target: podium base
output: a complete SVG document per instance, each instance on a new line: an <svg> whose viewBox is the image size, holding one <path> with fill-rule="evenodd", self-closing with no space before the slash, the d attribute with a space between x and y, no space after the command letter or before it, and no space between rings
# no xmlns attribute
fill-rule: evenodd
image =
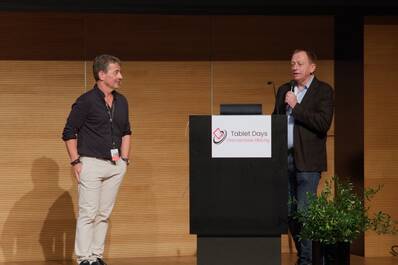
<svg viewBox="0 0 398 265"><path fill-rule="evenodd" d="M197 236L197 265L281 265L281 238L280 237L213 237Z"/></svg>

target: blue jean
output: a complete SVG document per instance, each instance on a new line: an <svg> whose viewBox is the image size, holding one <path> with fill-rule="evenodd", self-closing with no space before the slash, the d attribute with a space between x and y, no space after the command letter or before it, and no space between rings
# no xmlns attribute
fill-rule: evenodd
<svg viewBox="0 0 398 265"><path fill-rule="evenodd" d="M320 178L320 172L316 172L298 171L295 166L294 159L293 155L288 155L288 184L289 200L288 215L289 229L292 235L298 254L298 264L311 264L312 260L312 240L299 240L298 236L300 232L300 225L296 220L292 218L297 211L298 210L306 209L308 206L307 192L308 193L316 194Z"/></svg>

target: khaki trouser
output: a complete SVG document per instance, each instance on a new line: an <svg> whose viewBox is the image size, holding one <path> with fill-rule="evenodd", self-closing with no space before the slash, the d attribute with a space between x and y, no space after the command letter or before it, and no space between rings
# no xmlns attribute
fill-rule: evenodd
<svg viewBox="0 0 398 265"><path fill-rule="evenodd" d="M102 258L108 225L108 221L115 203L118 191L127 167L126 162L120 159L114 164L110 161L103 160L89 157L81 157L82 167L80 175L80 182L78 185L79 203L79 210L77 222L75 245L75 253L79 264L83 260L95 261L97 257Z"/></svg>

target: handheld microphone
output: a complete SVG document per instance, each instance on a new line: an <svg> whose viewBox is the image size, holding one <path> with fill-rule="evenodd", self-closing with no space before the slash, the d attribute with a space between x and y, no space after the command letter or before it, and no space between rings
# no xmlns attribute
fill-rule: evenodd
<svg viewBox="0 0 398 265"><path fill-rule="evenodd" d="M290 90L290 91L294 93L294 90L296 83L294 80L292 80L289 82ZM290 107L288 103L285 104L286 108L286 111L288 111Z"/></svg>
<svg viewBox="0 0 398 265"><path fill-rule="evenodd" d="M294 80L291 80L289 84L290 84L290 91L294 93L294 89L295 85L296 84Z"/></svg>

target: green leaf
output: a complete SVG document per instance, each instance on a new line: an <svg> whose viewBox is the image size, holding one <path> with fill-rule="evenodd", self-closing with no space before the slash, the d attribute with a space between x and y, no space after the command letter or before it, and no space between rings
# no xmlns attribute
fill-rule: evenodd
<svg viewBox="0 0 398 265"><path fill-rule="evenodd" d="M351 242L359 236L363 232L370 229L375 231L380 234L394 234L398 232L397 226L397 222L392 220L390 215L380 211L370 218L368 213L369 208L364 206L363 199L354 191L354 187L352 183L348 181L341 181L337 176L333 176L332 181L326 181L324 188L318 196L307 192L307 196L309 204L306 209L299 210L294 217L303 225L299 237L316 241L326 244L333 244L337 242ZM383 188L380 184L377 188L368 188L363 191L363 198L369 201ZM334 195L331 191L334 183Z"/></svg>

